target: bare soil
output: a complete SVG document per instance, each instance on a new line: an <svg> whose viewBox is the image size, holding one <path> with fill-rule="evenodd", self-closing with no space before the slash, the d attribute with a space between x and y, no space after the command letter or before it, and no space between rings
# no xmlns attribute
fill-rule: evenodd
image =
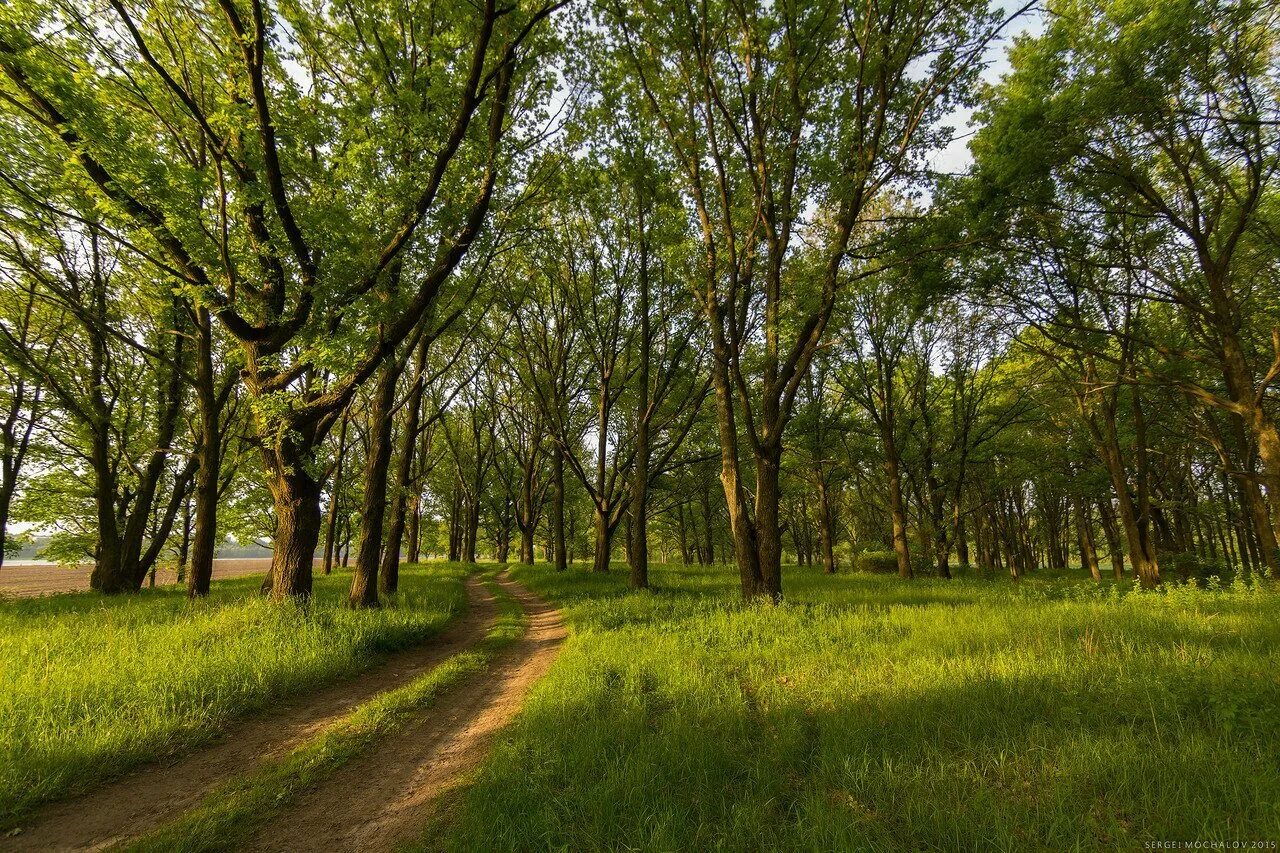
<svg viewBox="0 0 1280 853"><path fill-rule="evenodd" d="M495 622L496 607L493 597L472 577L467 582L469 606L465 614L454 620L441 633L421 646L394 654L384 662L354 678L316 692L291 698L227 728L214 743L169 762L152 764L81 797L50 804L27 821L19 835L0 839L0 851L98 850L145 833L187 811L220 782L250 770L265 757L278 756L371 697L404 684L481 639Z"/></svg>
<svg viewBox="0 0 1280 853"><path fill-rule="evenodd" d="M0 596L17 597L31 597L89 590L89 580L94 565L88 564L72 567L44 564L6 563L0 569ZM271 558L232 558L214 560L213 575L214 580L253 575L265 575L270 566ZM158 569L156 575L156 586L171 585L177 583L176 571L170 569Z"/></svg>
<svg viewBox="0 0 1280 853"><path fill-rule="evenodd" d="M296 800L287 811L265 827L246 849L257 851L387 851L406 841L418 840L444 795L463 784L486 756L500 730L515 717L532 686L549 669L566 634L559 612L515 582L503 579L501 584L520 601L531 621L526 635L503 651L492 667L452 689L401 731L353 761Z"/></svg>

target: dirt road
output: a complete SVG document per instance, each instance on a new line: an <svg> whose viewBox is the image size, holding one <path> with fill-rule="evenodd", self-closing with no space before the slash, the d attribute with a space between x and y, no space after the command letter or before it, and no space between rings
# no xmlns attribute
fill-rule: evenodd
<svg viewBox="0 0 1280 853"><path fill-rule="evenodd" d="M436 637L421 646L397 654L355 678L313 693L295 697L230 727L216 742L171 762L149 765L85 796L48 805L26 822L17 836L0 839L0 851L97 850L144 833L178 816L196 804L216 784L252 769L263 758L281 754L373 696L401 686L480 640L494 623L496 610L494 599L474 577L467 582L469 609Z"/></svg>
<svg viewBox="0 0 1280 853"><path fill-rule="evenodd" d="M402 843L418 839L442 796L462 784L487 755L499 731L514 718L531 688L550 668L566 635L559 612L515 582L500 580L506 590L520 601L531 621L526 634L501 654L494 666L448 692L415 721L347 765L292 803L287 811L269 823L246 848L257 851L391 851Z"/></svg>

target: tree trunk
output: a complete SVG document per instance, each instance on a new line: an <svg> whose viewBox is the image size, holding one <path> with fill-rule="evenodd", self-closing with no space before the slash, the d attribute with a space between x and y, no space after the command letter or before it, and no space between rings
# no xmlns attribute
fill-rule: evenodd
<svg viewBox="0 0 1280 853"><path fill-rule="evenodd" d="M823 565L825 574L835 574L836 568L834 549L835 532L834 527L834 519L829 501L828 487L824 473L819 468L817 479L819 504L818 508L819 520L820 545L822 553Z"/></svg>
<svg viewBox="0 0 1280 853"><path fill-rule="evenodd" d="M0 485L0 567L3 567L5 556L5 548L7 540L7 533L8 519L13 495L16 489L16 477L10 478L6 473L6 477Z"/></svg>
<svg viewBox="0 0 1280 853"><path fill-rule="evenodd" d="M98 592L110 595L127 591L131 588L124 566L115 503L117 489L115 475L110 459L110 447L107 425L104 421L92 438L91 461L94 477L94 488L98 533L98 538L95 556L95 565L90 578L90 588Z"/></svg>
<svg viewBox="0 0 1280 853"><path fill-rule="evenodd" d="M1107 541L1110 562L1114 578L1119 581L1123 578L1124 568L1124 555L1119 532L1117 525L1115 512L1109 499L1100 497L1098 504L1104 534Z"/></svg>
<svg viewBox="0 0 1280 853"><path fill-rule="evenodd" d="M536 545L535 544L536 525L532 523L526 523L521 527L520 558L520 563L533 566L534 562Z"/></svg>
<svg viewBox="0 0 1280 853"><path fill-rule="evenodd" d="M1219 318L1218 329L1221 339L1221 358L1223 375L1228 392L1236 404L1235 416L1254 441L1263 470L1262 475L1270 500L1270 513L1256 481L1249 481L1248 505L1258 535L1261 561L1271 569L1273 577L1280 578L1280 551L1277 546L1277 538L1280 534L1280 433L1257 388L1239 339L1237 324L1233 320L1237 313L1228 294L1232 293L1232 283L1226 279L1226 267L1202 264L1213 299L1214 315ZM1272 344L1276 351L1276 358L1280 360L1280 331L1273 331Z"/></svg>
<svg viewBox="0 0 1280 853"><path fill-rule="evenodd" d="M557 446L552 449L552 472L553 478L552 487L553 491L552 500L551 526L552 552L555 571L565 571L567 567L567 551L565 537L565 518L564 511L565 491L564 460L562 450Z"/></svg>
<svg viewBox="0 0 1280 853"><path fill-rule="evenodd" d="M713 343L712 375L716 404L721 453L721 481L725 496L729 523L734 545L734 557L739 568L741 589L744 599L751 599L764 592L764 585L756 543L756 533L748 508L740 478L737 432L733 398L735 392L730 383L728 345L724 338L723 323L716 312L723 309L712 307L710 319Z"/></svg>
<svg viewBox="0 0 1280 853"><path fill-rule="evenodd" d="M652 336L650 312L650 285L648 267L648 242L645 230L645 208L641 203L638 218L639 242L639 312L640 329L638 374L636 378L637 396L635 454L630 509L632 520L627 554L630 571L630 587L637 589L648 588L648 544L647 529L651 447L650 432L651 405L650 368Z"/></svg>
<svg viewBox="0 0 1280 853"><path fill-rule="evenodd" d="M910 559L905 508L901 483L900 467L894 439L890 432L881 430L885 454L885 468L888 482L890 507L892 524L892 538L899 574L903 578L911 578L913 574Z"/></svg>
<svg viewBox="0 0 1280 853"><path fill-rule="evenodd" d="M962 512L960 501L956 500L953 509L953 523L955 531L955 540L958 562L963 568L968 568L970 561L968 534L966 527L966 515Z"/></svg>
<svg viewBox="0 0 1280 853"><path fill-rule="evenodd" d="M1116 436L1114 421L1108 415L1104 415L1102 430L1097 434L1101 443L1101 455L1110 477L1113 492L1116 498L1116 516L1128 546L1129 555L1134 571L1144 586L1154 586L1158 581L1158 566L1155 561L1154 547L1145 528L1145 517L1140 517L1129 489L1129 480Z"/></svg>
<svg viewBox="0 0 1280 853"><path fill-rule="evenodd" d="M299 448L288 434L278 438L277 446L264 452L268 487L273 499L276 527L272 565L263 589L276 601L309 599L312 592L312 575L314 556L319 540L322 517L320 484L308 473L311 461L310 449Z"/></svg>
<svg viewBox="0 0 1280 853"><path fill-rule="evenodd" d="M647 458L643 464L637 458L630 508L632 519L628 552L628 559L630 571L630 587L637 589L649 588L648 571L649 567L647 527L648 499L648 480L649 476ZM642 454L646 458L648 454L647 448Z"/></svg>
<svg viewBox="0 0 1280 853"><path fill-rule="evenodd" d="M195 526L191 552L191 565L188 577L188 597L193 598L205 596L209 592L217 540L217 510L221 461L221 447L220 404L216 393L213 357L212 321L208 310L202 307L197 310L197 326L196 391L200 421L200 435L198 439L198 463L195 492Z"/></svg>
<svg viewBox="0 0 1280 853"><path fill-rule="evenodd" d="M343 412L340 426L338 446L338 456L331 481L330 496L326 529L323 565L323 574L330 575L340 545L336 540L338 529L338 521L341 502L341 481L345 458L347 432L350 410Z"/></svg>
<svg viewBox="0 0 1280 853"><path fill-rule="evenodd" d="M463 520L462 522L463 506L462 489L460 483L455 483L453 491L449 519L448 562L459 562L461 557Z"/></svg>
<svg viewBox="0 0 1280 853"><path fill-rule="evenodd" d="M410 499L407 534L408 544L408 561L412 564L418 563L421 558L421 498L415 493Z"/></svg>
<svg viewBox="0 0 1280 853"><path fill-rule="evenodd" d="M466 524L464 532L463 556L464 562L474 565L477 561L478 537L481 507L479 501L479 490L466 501Z"/></svg>
<svg viewBox="0 0 1280 853"><path fill-rule="evenodd" d="M381 592L389 594L398 592L400 552L405 530L407 502L412 480L412 472L424 387L424 374L429 343L428 337L424 334L418 345L414 363L413 384L405 405L405 422L396 461L395 482L392 493L389 514L390 518L379 577Z"/></svg>
<svg viewBox="0 0 1280 853"><path fill-rule="evenodd" d="M189 496L183 503L182 516L182 532L177 557L177 581L180 585L186 581L189 563L192 526L191 500Z"/></svg>
<svg viewBox="0 0 1280 853"><path fill-rule="evenodd" d="M630 570L630 587L637 589L649 588L649 565L647 527L648 503L649 459L650 454L648 424L642 419L637 430L636 447L637 454L634 465L630 508L631 518L627 558Z"/></svg>
<svg viewBox="0 0 1280 853"><path fill-rule="evenodd" d="M1249 478L1239 478L1239 488L1243 505L1247 510L1252 527L1257 537L1258 551L1258 561L1269 569L1274 577L1280 578L1280 554L1268 511L1267 500L1257 482ZM1273 502L1280 503L1280 499Z"/></svg>
<svg viewBox="0 0 1280 853"><path fill-rule="evenodd" d="M1261 406L1255 408L1253 429L1258 446L1259 457L1262 462L1271 507L1270 524L1266 523L1264 508L1266 504L1256 483L1252 484L1255 491L1259 492L1256 511L1261 517L1259 527L1265 562L1270 566L1273 578L1280 579L1280 547L1276 541L1280 533L1280 436L1274 423L1267 418Z"/></svg>
<svg viewBox="0 0 1280 853"><path fill-rule="evenodd" d="M370 447L366 465L361 520L361 532L349 600L351 607L370 607L378 605L378 579L387 502L387 477L392 448L393 414L396 386L399 370L394 354L389 354L383 361L374 390L370 415Z"/></svg>
<svg viewBox="0 0 1280 853"><path fill-rule="evenodd" d="M1078 549L1081 557L1082 567L1086 568L1095 581L1100 581L1101 577L1093 532L1093 522L1086 501L1078 497L1073 500L1077 530Z"/></svg>
<svg viewBox="0 0 1280 853"><path fill-rule="evenodd" d="M607 573L609 569L612 543L612 530L609 525L606 512L597 505L594 512L595 545L592 571L598 573Z"/></svg>
<svg viewBox="0 0 1280 853"><path fill-rule="evenodd" d="M779 444L765 448L756 458L756 493L754 526L762 593L775 603L782 600L781 560L782 547L779 508L781 496L780 489L780 461L782 449Z"/></svg>
<svg viewBox="0 0 1280 853"><path fill-rule="evenodd" d="M495 536L496 558L499 563L506 564L509 558L511 536L510 532L511 524L510 514L511 510L509 499L503 506L502 516L499 520Z"/></svg>
<svg viewBox="0 0 1280 853"><path fill-rule="evenodd" d="M685 515L685 503L676 503L677 523L677 533L678 545L681 557L682 565L688 566L690 563L690 549L689 538Z"/></svg>
<svg viewBox="0 0 1280 853"><path fill-rule="evenodd" d="M1135 433L1135 450L1136 468L1135 473L1136 513L1135 522L1141 541L1142 564L1135 561L1135 570L1143 586L1149 588L1158 584L1160 579L1157 553L1151 534L1151 519L1150 482L1145 419L1142 407L1139 387L1135 384L1131 388Z"/></svg>

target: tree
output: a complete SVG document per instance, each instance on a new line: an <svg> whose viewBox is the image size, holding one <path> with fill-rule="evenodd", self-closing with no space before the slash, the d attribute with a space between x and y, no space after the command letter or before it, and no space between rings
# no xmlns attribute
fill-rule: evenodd
<svg viewBox="0 0 1280 853"><path fill-rule="evenodd" d="M850 6L826 2L795 4L678 3L654 0L639 7L609 2L600 20L613 34L614 56L632 72L678 166L683 201L695 213L703 257L694 295L707 327L722 450L721 473L744 595L781 599L779 481L785 430L809 366L826 333L851 254L856 254L855 231L869 205L887 189L909 183L923 172L923 155L949 138L937 120L970 93L984 48L1000 27L984 3L923 0L907 4ZM754 500L743 480L741 438L755 468ZM803 244L811 246L803 263L796 259Z"/></svg>
<svg viewBox="0 0 1280 853"><path fill-rule="evenodd" d="M874 425L882 454L892 528L892 543L899 575L905 579L913 576L908 537L907 507L903 487L902 429L899 422L903 403L904 385L900 370L919 316L916 300L905 288L891 290L891 282L902 283L902 277L883 276L866 280L851 298L849 334L837 379L848 398L860 405Z"/></svg>
<svg viewBox="0 0 1280 853"><path fill-rule="evenodd" d="M13 280L0 297L0 328L19 353L27 354L38 347L42 352L35 370L27 370L23 358L13 360L0 358L0 488L0 567L7 554L10 511L32 444L36 426L47 408L40 376L49 369L49 360L57 350L45 336L56 335L56 322L47 328L37 309L37 290L33 280L28 280L25 287Z"/></svg>
<svg viewBox="0 0 1280 853"><path fill-rule="evenodd" d="M453 14L430 3L386 7L376 3L317 5L270 4L267 0L217 0L216 4L161 3L139 13L119 0L86 16L74 2L8 7L0 16L0 68L14 119L69 155L78 181L92 189L116 226L154 265L180 281L186 299L211 311L240 346L277 523L270 589L276 598L310 595L312 561L320 530L320 486L314 471L316 450L358 388L415 328L482 232L501 175L511 167L507 136L545 96L543 76L529 73L529 58L544 48L534 34L556 5L508 8L485 2L477 14Z"/></svg>
<svg viewBox="0 0 1280 853"><path fill-rule="evenodd" d="M1256 274L1275 253L1265 211L1267 199L1275 194L1280 140L1280 63L1280 11L1271 3L1248 0L1182 0L1178 2L1051 2L1045 34L1021 42L1011 55L1014 72L990 94L983 132L975 145L985 192L998 205L1015 206L1031 217L1060 210L1141 237L1125 245L1121 266L1146 299L1176 306L1193 333L1184 349L1147 338L1139 343L1167 361L1152 361L1147 370L1198 400L1233 415L1256 446L1271 503L1268 540L1274 544L1280 516L1280 432L1264 398L1280 374L1280 320L1266 294L1268 279ZM1189 359L1214 366L1218 380L1190 377L1180 368ZM1255 512L1267 513L1261 493L1245 492Z"/></svg>
<svg viewBox="0 0 1280 853"><path fill-rule="evenodd" d="M173 297L130 263L131 258L116 251L97 224L77 222L51 210L39 219L9 220L0 231L6 239L0 249L9 277L39 296L42 319L53 331L36 337L19 338L7 324L0 326L0 350L4 361L38 380L66 420L50 427L51 436L64 451L58 465L46 473L26 504L35 521L73 523L95 562L90 587L106 594L137 590L160 555L198 464L195 456L170 472L169 463L179 439L186 394L185 371L190 361L184 312ZM54 498L84 473L93 485L76 490L92 502L92 518L76 518L76 510Z"/></svg>

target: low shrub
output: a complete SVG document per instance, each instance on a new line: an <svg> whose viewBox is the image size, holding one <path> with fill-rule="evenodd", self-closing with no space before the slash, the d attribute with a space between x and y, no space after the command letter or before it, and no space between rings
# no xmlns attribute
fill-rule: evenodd
<svg viewBox="0 0 1280 853"><path fill-rule="evenodd" d="M855 568L859 571L871 573L886 574L896 573L898 571L896 554L892 551L865 551L857 555L855 562Z"/></svg>

